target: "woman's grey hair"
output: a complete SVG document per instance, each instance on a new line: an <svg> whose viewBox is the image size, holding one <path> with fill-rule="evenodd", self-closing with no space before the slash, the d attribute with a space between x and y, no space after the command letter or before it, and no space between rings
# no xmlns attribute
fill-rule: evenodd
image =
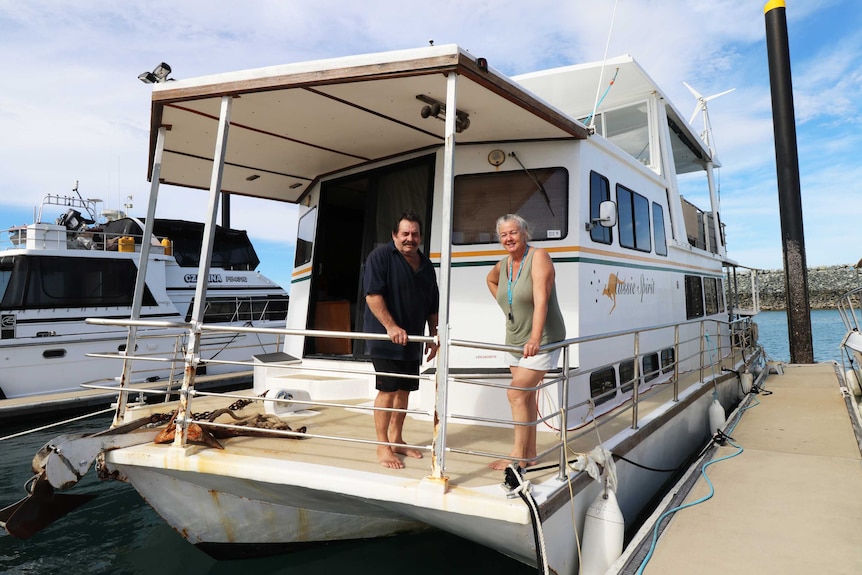
<svg viewBox="0 0 862 575"><path fill-rule="evenodd" d="M528 241L532 238L526 220L517 214L506 214L506 215L499 217L496 222L496 235L499 240L499 228L505 223L513 222L517 225L519 229L525 236Z"/></svg>

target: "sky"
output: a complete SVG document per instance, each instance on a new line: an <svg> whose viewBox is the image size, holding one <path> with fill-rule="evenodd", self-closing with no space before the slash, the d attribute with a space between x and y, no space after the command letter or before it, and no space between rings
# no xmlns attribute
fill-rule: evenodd
<svg viewBox="0 0 862 575"><path fill-rule="evenodd" d="M136 77L166 61L177 79L323 58L454 43L487 60L496 69L510 76L630 53L658 83L687 120L697 104L683 81L705 96L735 90L708 103L713 143L720 159L719 191L729 256L741 264L759 269L781 269L783 264L763 0L471 0L424 2L405 0L245 0L241 3L217 0L103 0L0 0L0 229L31 222L43 195L71 194L76 182L82 197L103 199L102 209L124 209L132 215L145 216L150 186L147 180L151 88ZM854 265L862 256L861 201L862 163L855 159L862 137L862 5L857 0L786 0L807 266ZM247 230L260 256L262 273L289 287L296 215L294 206L237 197L231 203L231 226ZM158 201L158 216L201 220L207 193L163 186ZM707 197L686 197L707 210ZM703 127L699 116L693 125L698 133Z"/></svg>

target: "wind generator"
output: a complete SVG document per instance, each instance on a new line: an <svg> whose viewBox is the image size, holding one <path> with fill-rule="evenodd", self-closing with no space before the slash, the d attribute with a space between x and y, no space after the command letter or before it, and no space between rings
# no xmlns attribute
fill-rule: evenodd
<svg viewBox="0 0 862 575"><path fill-rule="evenodd" d="M704 128L700 135L705 144L709 150L712 157L715 151L710 140L711 136L711 129L708 112L707 102L729 93L735 90L734 88L706 97L703 96L689 85L685 82L682 82L697 100L695 107L689 121L689 125L692 125L699 112L702 113Z"/></svg>

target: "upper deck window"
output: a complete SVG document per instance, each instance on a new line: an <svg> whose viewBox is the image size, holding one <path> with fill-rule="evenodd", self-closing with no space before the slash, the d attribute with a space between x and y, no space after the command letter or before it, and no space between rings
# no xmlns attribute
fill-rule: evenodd
<svg viewBox="0 0 862 575"><path fill-rule="evenodd" d="M561 239L567 237L568 185L568 171L563 168L536 169L492 173L463 175L455 178L454 196L453 245L493 243L497 242L495 226L497 218L508 213L516 213L527 220L533 240Z"/></svg>
<svg viewBox="0 0 862 575"><path fill-rule="evenodd" d="M643 164L649 166L654 165L649 144L649 121L646 102L602 112L596 115L595 120L596 132L600 134L621 148ZM585 122L587 117L580 120Z"/></svg>

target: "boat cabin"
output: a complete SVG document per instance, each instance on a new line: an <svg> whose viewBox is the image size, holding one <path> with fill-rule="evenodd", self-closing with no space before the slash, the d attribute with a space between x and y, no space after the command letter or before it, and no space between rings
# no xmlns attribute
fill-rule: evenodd
<svg viewBox="0 0 862 575"><path fill-rule="evenodd" d="M678 323L708 317L727 318L724 275L726 252L712 170L718 162L638 64L630 57L507 78L492 69L487 61L453 45L281 66L156 85L153 92L151 165L160 182L297 203L299 216L287 325L290 329L360 333L365 306L361 285L364 260L373 248L390 241L393 223L407 207L422 215L424 251L439 268L442 304L440 322L448 338L502 345L505 319L484 284L486 274L504 254L494 234L497 217L516 212L530 223L533 244L549 250L555 263L557 289L569 338ZM627 372L657 374L674 362L673 329L646 331L641 338L637 371L633 359L621 362L618 346L586 342L574 347L570 365L598 373L592 387L625 386ZM287 338L284 351L297 359L365 359L362 338L297 336ZM503 371L503 351L456 347L447 358L454 370ZM713 201L706 211L683 199L678 179L700 174L703 194ZM596 102L597 89L606 93Z"/></svg>

